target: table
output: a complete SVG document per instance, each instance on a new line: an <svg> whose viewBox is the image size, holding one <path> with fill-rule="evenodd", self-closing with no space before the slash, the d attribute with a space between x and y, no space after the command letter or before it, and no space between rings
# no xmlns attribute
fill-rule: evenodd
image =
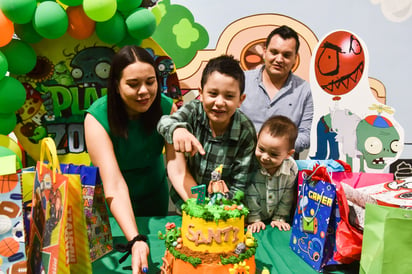
<svg viewBox="0 0 412 274"><path fill-rule="evenodd" d="M280 231L269 226L266 230L254 234L254 237L258 239L258 248L255 256L257 268L261 270L265 266L269 269L271 274L308 273L317 273L293 252L289 247L290 231ZM166 223L173 222L179 227L181 226L181 216L167 216L165 217L140 217L136 218L139 232L148 236L149 246L151 250L149 260L149 273L156 274L160 272L160 268L165 250L164 240L158 239L158 231L164 233ZM119 266L118 260L122 257L123 253L113 251L93 263L93 273L131 273L131 270L123 270L123 266L131 266L131 256ZM110 218L114 243L126 243L126 239L124 238L123 234L114 218Z"/></svg>

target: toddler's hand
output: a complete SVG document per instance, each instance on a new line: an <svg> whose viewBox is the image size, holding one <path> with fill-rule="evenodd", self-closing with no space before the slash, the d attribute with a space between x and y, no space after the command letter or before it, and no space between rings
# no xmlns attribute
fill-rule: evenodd
<svg viewBox="0 0 412 274"><path fill-rule="evenodd" d="M254 223L253 223L249 225L248 226L248 230L249 230L253 233L258 232L265 229L265 224L263 222L259 221Z"/></svg>
<svg viewBox="0 0 412 274"><path fill-rule="evenodd" d="M273 228L276 227L281 231L286 231L290 230L290 226L287 222L283 221L273 221L272 220L271 225Z"/></svg>

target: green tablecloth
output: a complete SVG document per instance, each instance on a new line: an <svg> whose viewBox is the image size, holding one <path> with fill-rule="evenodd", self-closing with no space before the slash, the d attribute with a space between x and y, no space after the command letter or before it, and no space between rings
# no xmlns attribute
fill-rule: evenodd
<svg viewBox="0 0 412 274"><path fill-rule="evenodd" d="M290 231L284 232L274 229L269 226L266 230L254 234L254 237L258 239L259 244L255 258L256 258L257 269L262 269L264 265L269 269L271 274L308 273L317 273L293 252L289 247ZM168 222L174 222L178 227L181 226L181 216L168 216L166 217L140 217L136 218L139 229L139 232L148 236L150 249L149 268L149 273L155 274L160 272L161 260L165 251L164 241L158 239L158 231L165 232L165 224ZM118 260L122 257L123 253L113 251L93 263L93 273L131 273L131 270L123 270L123 266L131 266L131 256L119 266ZM110 219L114 243L125 243L126 241L116 221L112 218Z"/></svg>

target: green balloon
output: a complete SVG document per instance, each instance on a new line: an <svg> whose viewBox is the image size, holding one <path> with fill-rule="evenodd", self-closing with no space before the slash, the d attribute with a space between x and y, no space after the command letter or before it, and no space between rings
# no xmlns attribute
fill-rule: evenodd
<svg viewBox="0 0 412 274"><path fill-rule="evenodd" d="M12 113L2 114L0 114L0 134L5 135L7 135L11 133L14 129L17 123L17 118L15 113L13 111Z"/></svg>
<svg viewBox="0 0 412 274"><path fill-rule="evenodd" d="M126 37L127 31L123 16L118 12L116 12L112 18L107 21L103 22L96 22L96 26L95 29L96 33L100 40L108 44L116 44L123 40Z"/></svg>
<svg viewBox="0 0 412 274"><path fill-rule="evenodd" d="M68 6L77 6L82 4L83 0L60 0L60 2Z"/></svg>
<svg viewBox="0 0 412 274"><path fill-rule="evenodd" d="M24 24L30 22L36 8L37 4L36 0L0 0L0 8L7 18L13 22L19 24Z"/></svg>
<svg viewBox="0 0 412 274"><path fill-rule="evenodd" d="M154 15L148 9L144 8L139 8L134 12L127 17L125 21L126 23L129 34L134 38L143 40L151 36L154 32L156 28L156 20Z"/></svg>
<svg viewBox="0 0 412 274"><path fill-rule="evenodd" d="M122 47L128 45L135 45L140 46L143 40L137 39L127 34L125 38L116 45L121 48Z"/></svg>
<svg viewBox="0 0 412 274"><path fill-rule="evenodd" d="M46 1L39 4L34 14L33 21L32 21L34 29L42 36L49 39L56 39L64 35L68 28L69 21L66 13L62 6L55 2L51 1Z"/></svg>
<svg viewBox="0 0 412 274"><path fill-rule="evenodd" d="M16 79L8 76L4 76L0 81L0 113L5 114L13 112L13 113L17 111L24 103L26 99L26 91L22 83Z"/></svg>
<svg viewBox="0 0 412 274"><path fill-rule="evenodd" d="M40 34L38 34L34 28L32 22L25 24L15 24L14 26L16 35L23 41L32 44L40 42L43 38Z"/></svg>
<svg viewBox="0 0 412 274"><path fill-rule="evenodd" d="M137 8L141 5L142 1L143 0L137 0L133 1L129 0L117 0L117 9L122 12L127 12L133 10Z"/></svg>
<svg viewBox="0 0 412 274"><path fill-rule="evenodd" d="M83 3L83 7L84 11L88 17L97 22L101 22L109 20L115 13L117 9L117 4L116 0L98 0L100 1L92 0L84 0Z"/></svg>
<svg viewBox="0 0 412 274"><path fill-rule="evenodd" d="M37 57L35 52L33 48L27 43L17 39L13 39L10 43L0 49L6 57L8 62L8 71L12 74L20 75L25 74L31 71L35 66L37 61Z"/></svg>
<svg viewBox="0 0 412 274"><path fill-rule="evenodd" d="M6 57L0 50L0 81L4 77L8 70L8 62Z"/></svg>

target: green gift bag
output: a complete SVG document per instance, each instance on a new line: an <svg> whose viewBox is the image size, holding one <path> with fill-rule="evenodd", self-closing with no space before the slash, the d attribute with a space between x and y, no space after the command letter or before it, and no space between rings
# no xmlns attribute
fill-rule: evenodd
<svg viewBox="0 0 412 274"><path fill-rule="evenodd" d="M377 274L392 273L402 274L403 273L411 273L412 265L412 210L370 204L366 204L364 232L363 238L361 259L360 264L360 274L365 273Z"/></svg>

